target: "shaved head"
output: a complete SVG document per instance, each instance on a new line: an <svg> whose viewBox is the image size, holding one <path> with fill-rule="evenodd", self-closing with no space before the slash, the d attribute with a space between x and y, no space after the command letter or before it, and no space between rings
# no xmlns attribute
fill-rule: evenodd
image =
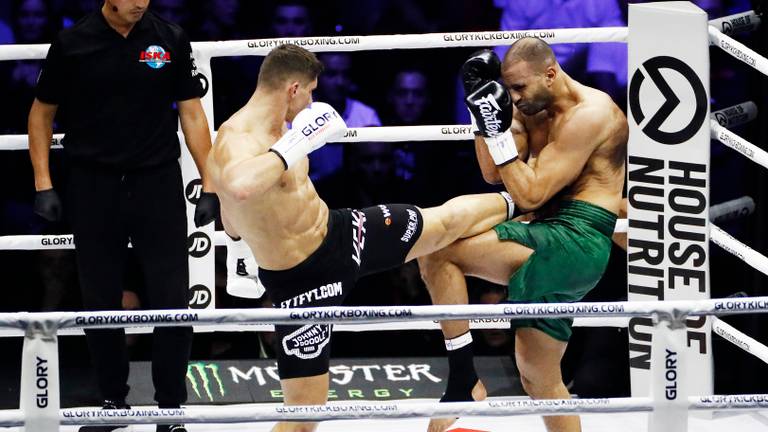
<svg viewBox="0 0 768 432"><path fill-rule="evenodd" d="M533 115L551 106L554 99L552 85L561 72L555 56L550 46L542 40L537 38L522 38L511 45L504 58L501 69L501 75L504 86L509 90L516 107L525 115Z"/></svg>
<svg viewBox="0 0 768 432"><path fill-rule="evenodd" d="M540 72L549 67L554 66L557 62L554 53L549 45L540 38L527 37L518 40L510 46L504 58L504 63L508 64L520 61L530 64L535 71Z"/></svg>

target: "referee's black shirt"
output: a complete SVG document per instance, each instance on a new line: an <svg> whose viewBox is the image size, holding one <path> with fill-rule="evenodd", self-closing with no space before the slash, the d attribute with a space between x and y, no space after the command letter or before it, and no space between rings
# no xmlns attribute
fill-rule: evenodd
<svg viewBox="0 0 768 432"><path fill-rule="evenodd" d="M58 105L65 136L63 144L68 155L76 162L126 170L156 166L179 158L180 149L177 133L177 119L172 102L201 97L203 92L192 57L190 42L185 32L178 26L168 22L148 11L125 38L109 26L100 10L85 17L72 27L61 32L52 43L37 84L36 97L42 102Z"/></svg>

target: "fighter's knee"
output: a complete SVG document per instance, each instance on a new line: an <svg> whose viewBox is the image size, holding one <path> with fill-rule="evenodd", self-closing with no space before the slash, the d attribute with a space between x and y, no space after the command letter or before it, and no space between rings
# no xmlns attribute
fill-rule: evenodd
<svg viewBox="0 0 768 432"><path fill-rule="evenodd" d="M527 374L521 371L520 376L522 387L529 396L534 399L547 398L551 398L553 394L562 383L560 379L556 379L552 375L537 373L533 374L529 373Z"/></svg>
<svg viewBox="0 0 768 432"><path fill-rule="evenodd" d="M417 260L421 277L426 282L428 282L436 276L443 269L445 265L453 264L451 246L447 247L424 256L418 258Z"/></svg>
<svg viewBox="0 0 768 432"><path fill-rule="evenodd" d="M463 232L464 228L467 223L466 215L471 209L468 202L460 197L456 197L446 201L441 207L441 222L447 233L451 233L455 231Z"/></svg>
<svg viewBox="0 0 768 432"><path fill-rule="evenodd" d="M442 265L439 265L445 261L441 255L440 257L439 251L433 253L428 255L422 256L417 259L420 275L423 281L428 282L433 278L436 273L437 269Z"/></svg>
<svg viewBox="0 0 768 432"><path fill-rule="evenodd" d="M548 384L540 379L524 376L526 375L521 375L521 381L523 388L528 395L534 399L546 397L548 393L547 388L548 388Z"/></svg>
<svg viewBox="0 0 768 432"><path fill-rule="evenodd" d="M521 384L523 388L523 389L529 396L533 397L533 394L535 391L533 382L525 376L521 374L520 377Z"/></svg>

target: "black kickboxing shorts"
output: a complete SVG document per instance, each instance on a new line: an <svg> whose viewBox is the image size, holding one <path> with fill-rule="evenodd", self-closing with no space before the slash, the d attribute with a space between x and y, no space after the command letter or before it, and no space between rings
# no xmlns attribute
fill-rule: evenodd
<svg viewBox="0 0 768 432"><path fill-rule="evenodd" d="M359 277L382 271L402 265L413 245L419 239L423 226L421 211L413 205L389 204L359 210L343 209L330 211L326 237L316 251L301 263L291 269L279 271L259 270L260 278L276 308L298 308L336 306L341 305ZM332 324L308 324L304 325L276 325L278 362L280 378L286 379L319 375L328 372Z"/></svg>

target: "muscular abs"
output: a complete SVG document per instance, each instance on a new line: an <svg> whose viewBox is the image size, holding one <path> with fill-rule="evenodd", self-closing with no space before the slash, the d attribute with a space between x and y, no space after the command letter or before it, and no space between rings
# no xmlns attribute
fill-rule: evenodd
<svg viewBox="0 0 768 432"><path fill-rule="evenodd" d="M291 268L303 261L321 244L327 230L328 208L318 195L308 176L308 161L304 160L283 173L279 181L264 193L240 202L225 195L221 196L222 210L229 225L235 233L247 242L261 268L272 270L282 270ZM254 133L254 142L269 142L270 140ZM265 152L270 146L264 145L258 152Z"/></svg>

